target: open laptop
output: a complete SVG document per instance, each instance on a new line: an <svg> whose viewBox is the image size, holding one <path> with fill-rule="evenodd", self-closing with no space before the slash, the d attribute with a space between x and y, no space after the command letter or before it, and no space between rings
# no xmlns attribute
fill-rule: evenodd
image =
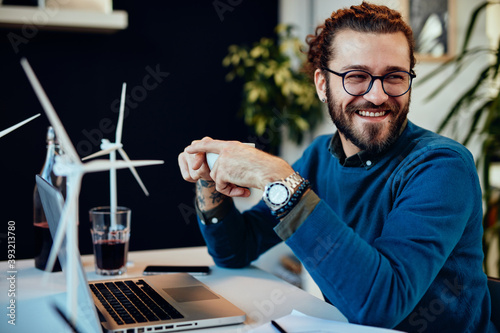
<svg viewBox="0 0 500 333"><path fill-rule="evenodd" d="M126 333L165 332L237 324L242 323L246 317L245 313L225 299L212 291L202 283L190 275L185 273L104 280L88 282L80 258L80 253L75 253L78 269L78 305L76 325L75 330L79 332L115 332ZM64 203L64 199L59 191L37 174L36 181L40 196L52 237L54 237L58 226ZM66 263L66 250L65 241L58 255L64 272Z"/></svg>

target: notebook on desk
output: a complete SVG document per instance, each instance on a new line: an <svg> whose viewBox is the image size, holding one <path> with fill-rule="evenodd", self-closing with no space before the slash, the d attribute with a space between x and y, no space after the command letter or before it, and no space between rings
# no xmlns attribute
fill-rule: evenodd
<svg viewBox="0 0 500 333"><path fill-rule="evenodd" d="M186 273L105 280L88 282L80 258L80 254L76 252L78 284L78 305L76 327L77 332L121 332L125 333L164 332L228 325L242 323L245 319L245 313L221 296L216 294L198 280ZM54 238L58 226L64 203L61 193L37 174L36 182L52 236ZM64 272L65 269L67 253L64 242L58 255Z"/></svg>

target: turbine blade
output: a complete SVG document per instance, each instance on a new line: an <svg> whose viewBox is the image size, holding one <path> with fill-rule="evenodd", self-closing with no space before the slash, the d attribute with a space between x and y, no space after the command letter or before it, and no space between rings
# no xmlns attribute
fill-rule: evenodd
<svg viewBox="0 0 500 333"><path fill-rule="evenodd" d="M79 157L73 145L56 112L32 69L26 58L21 58L21 64L42 106L50 122L53 127L60 144L64 152L68 155L72 162L80 163Z"/></svg>
<svg viewBox="0 0 500 333"><path fill-rule="evenodd" d="M129 168L132 173L140 186L144 192L146 196L149 196L149 193L141 179L135 168L136 167L130 166ZM131 162L131 160L123 149L118 149L118 151L124 160L128 162Z"/></svg>
<svg viewBox="0 0 500 333"><path fill-rule="evenodd" d="M40 113L27 119L23 121L2 131L0 131L0 138L9 133L13 131L27 123L36 118L41 115L40 114Z"/></svg>
<svg viewBox="0 0 500 333"><path fill-rule="evenodd" d="M113 162L105 160L94 160L83 164L83 170L85 173L94 172L104 171L112 169L120 169L127 168L131 166L135 166L136 167L154 165L163 164L165 161L157 160L138 160L129 162L123 161L117 161Z"/></svg>
<svg viewBox="0 0 500 333"><path fill-rule="evenodd" d="M107 155L114 151L115 151L121 147L121 145L115 145L109 148L105 149L104 149L92 154L82 158L82 162L83 161L95 158L96 157Z"/></svg>
<svg viewBox="0 0 500 333"><path fill-rule="evenodd" d="M82 175L78 175L75 180L71 179L68 187L69 191L67 194L64 207L60 217L56 234L53 240L53 244L47 262L45 271L51 272L55 263L58 254L61 248L66 234L67 226L71 217L72 212L78 208L73 204L76 202L75 197L77 198L79 195ZM70 255L69 253L66 255Z"/></svg>
<svg viewBox="0 0 500 333"><path fill-rule="evenodd" d="M119 115L119 117L116 132L115 142L117 143L121 143L122 137L123 126L124 116L125 99L126 95L125 93L126 91L126 85L125 81L122 85L122 91L120 104Z"/></svg>

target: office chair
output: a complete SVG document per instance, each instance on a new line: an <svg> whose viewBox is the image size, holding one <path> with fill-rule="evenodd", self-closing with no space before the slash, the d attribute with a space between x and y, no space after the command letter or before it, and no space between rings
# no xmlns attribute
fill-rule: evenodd
<svg viewBox="0 0 500 333"><path fill-rule="evenodd" d="M491 277L488 277L488 287L490 292L491 298L491 320L497 329L500 330L500 279Z"/></svg>

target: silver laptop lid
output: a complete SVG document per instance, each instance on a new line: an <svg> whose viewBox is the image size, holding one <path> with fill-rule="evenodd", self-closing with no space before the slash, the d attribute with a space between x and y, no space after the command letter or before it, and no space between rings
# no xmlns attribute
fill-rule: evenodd
<svg viewBox="0 0 500 333"><path fill-rule="evenodd" d="M102 328L98 316L90 291L80 258L79 250L78 253L72 254L76 256L77 264L78 290L78 301L76 329L79 332L102 332ZM60 191L55 188L40 176L36 174L36 181L42 204L47 220L52 237L54 238L58 227L64 204L64 200ZM67 255L65 243L65 239L58 254L58 257L63 271L65 271ZM65 304L59 304L59 307L66 317L69 317L65 311L66 307Z"/></svg>

